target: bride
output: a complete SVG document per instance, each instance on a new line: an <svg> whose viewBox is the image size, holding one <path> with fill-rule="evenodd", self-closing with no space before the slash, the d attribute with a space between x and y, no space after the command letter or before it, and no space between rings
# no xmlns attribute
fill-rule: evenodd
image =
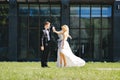
<svg viewBox="0 0 120 80"><path fill-rule="evenodd" d="M63 25L62 28L62 30L60 31L56 31L56 30L53 26L53 32L57 33L59 37L58 42L58 47L57 62L57 66L60 67L65 67L80 66L84 66L85 65L85 61L79 57L78 57L75 55L74 54L71 49L67 40L69 36L70 39L71 37L69 34L69 29L67 25Z"/></svg>

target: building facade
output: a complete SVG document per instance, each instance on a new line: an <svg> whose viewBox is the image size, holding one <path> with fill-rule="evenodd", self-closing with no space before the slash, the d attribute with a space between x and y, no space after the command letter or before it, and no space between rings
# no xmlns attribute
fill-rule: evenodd
<svg viewBox="0 0 120 80"><path fill-rule="evenodd" d="M60 31L61 25L66 24L69 26L70 30L70 35L72 36L72 40L68 40L73 51L75 55L81 57L87 61L120 61L120 36L119 38L120 32L120 1L118 0L66 0L0 0L0 60L3 61L39 61L40 59L41 54L40 47L40 32L43 27L43 23L46 21L50 21L52 25L54 25L58 31L59 29ZM57 35L54 36L53 46L51 46L51 50L52 52L50 55L50 60L52 61L56 61L57 51Z"/></svg>

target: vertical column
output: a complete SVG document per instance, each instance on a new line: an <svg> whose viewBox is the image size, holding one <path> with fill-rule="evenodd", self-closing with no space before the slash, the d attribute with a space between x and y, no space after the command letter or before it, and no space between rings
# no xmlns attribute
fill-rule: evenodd
<svg viewBox="0 0 120 80"><path fill-rule="evenodd" d="M114 18L113 23L114 23L113 30L113 57L114 61L120 61L120 1L118 1L116 0L114 4L114 10L113 8L114 12L114 16L113 14Z"/></svg>
<svg viewBox="0 0 120 80"><path fill-rule="evenodd" d="M61 20L63 26L63 24L69 25L69 17L70 13L69 6L69 0L62 0L62 16L61 14L62 18L61 17L62 21Z"/></svg>
<svg viewBox="0 0 120 80"><path fill-rule="evenodd" d="M9 0L9 46L8 53L8 57L10 61L16 61L17 59L17 4L16 0Z"/></svg>

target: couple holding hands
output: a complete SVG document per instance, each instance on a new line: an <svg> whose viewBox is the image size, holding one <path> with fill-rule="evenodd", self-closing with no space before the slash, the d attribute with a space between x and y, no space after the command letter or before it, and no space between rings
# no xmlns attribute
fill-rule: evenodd
<svg viewBox="0 0 120 80"><path fill-rule="evenodd" d="M83 66L85 65L85 61L79 57L78 57L75 55L74 54L71 49L67 40L68 38L72 39L72 38L69 34L69 27L66 25L61 26L61 30L59 31L56 30L55 27L52 27L52 30L50 30L50 22L46 21L44 25L44 29L40 32L42 32L41 35L41 51L42 49L41 58L41 67L49 67L47 63L48 57L49 54L51 50L50 51L51 45L50 46L51 38L51 32L53 32L57 34L58 34L59 40L58 38L58 43L57 58L57 67L68 67L79 66Z"/></svg>

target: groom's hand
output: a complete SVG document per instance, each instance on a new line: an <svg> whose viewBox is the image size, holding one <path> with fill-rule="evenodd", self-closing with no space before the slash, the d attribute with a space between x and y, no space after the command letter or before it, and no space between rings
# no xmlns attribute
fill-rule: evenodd
<svg viewBox="0 0 120 80"><path fill-rule="evenodd" d="M44 46L41 46L41 50L44 51Z"/></svg>

